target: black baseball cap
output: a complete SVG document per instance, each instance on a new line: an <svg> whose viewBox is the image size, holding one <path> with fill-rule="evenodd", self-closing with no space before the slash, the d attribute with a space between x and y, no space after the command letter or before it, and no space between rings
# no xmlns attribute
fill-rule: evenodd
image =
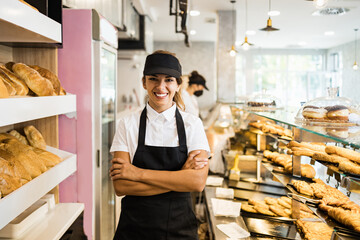
<svg viewBox="0 0 360 240"><path fill-rule="evenodd" d="M189 77L189 85L194 84L203 85L206 90L209 90L207 86L206 87L206 82L205 78L196 71L193 71Z"/></svg>
<svg viewBox="0 0 360 240"><path fill-rule="evenodd" d="M157 53L153 53L155 54L148 55L146 58L145 64L143 72L144 76L146 75L161 74L166 74L173 77L178 78L180 78L182 74L182 68L177 58L169 54Z"/></svg>

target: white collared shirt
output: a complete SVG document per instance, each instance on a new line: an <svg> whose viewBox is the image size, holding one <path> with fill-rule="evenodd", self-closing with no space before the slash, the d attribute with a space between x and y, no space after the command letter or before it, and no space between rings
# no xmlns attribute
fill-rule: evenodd
<svg viewBox="0 0 360 240"><path fill-rule="evenodd" d="M199 109L197 100L195 95L191 95L185 90L187 89L183 89L181 93L182 98L185 105L185 112L187 112L193 114L198 117L199 117Z"/></svg>
<svg viewBox="0 0 360 240"><path fill-rule="evenodd" d="M175 114L176 108L176 103L172 107L161 113L156 112L148 103L146 107L147 111L146 129L145 138L145 145L152 146L174 147L179 146L179 143L177 131ZM117 127L113 142L111 147L110 152L120 151L129 152L131 161L133 160L138 144L138 138L141 110L134 112L122 117L118 121ZM188 152L196 150L204 150L210 153L210 150L202 122L199 118L191 114L179 110L184 122L186 137Z"/></svg>

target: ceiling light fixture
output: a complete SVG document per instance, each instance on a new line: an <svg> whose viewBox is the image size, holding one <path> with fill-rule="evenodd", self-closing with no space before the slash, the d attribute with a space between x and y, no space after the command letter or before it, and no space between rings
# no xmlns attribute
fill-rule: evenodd
<svg viewBox="0 0 360 240"><path fill-rule="evenodd" d="M359 67L356 61L357 55L357 33L358 29L356 29L358 28L354 29L355 33L355 59L353 67L354 70L358 70Z"/></svg>
<svg viewBox="0 0 360 240"><path fill-rule="evenodd" d="M190 16L199 16L200 15L200 11L196 10L191 10L190 12Z"/></svg>
<svg viewBox="0 0 360 240"><path fill-rule="evenodd" d="M265 28L259 29L262 31L269 31L267 32L274 31L278 31L279 29L272 27L272 21L270 15L267 21L267 26ZM269 12L271 12L271 0L269 0Z"/></svg>
<svg viewBox="0 0 360 240"><path fill-rule="evenodd" d="M313 4L314 4L316 8L320 9L326 7L328 3L328 0L313 0Z"/></svg>
<svg viewBox="0 0 360 240"><path fill-rule="evenodd" d="M245 51L247 51L253 44L248 42L248 39L246 34L247 30L247 0L245 0L245 37L244 41L241 45L242 49Z"/></svg>
<svg viewBox="0 0 360 240"><path fill-rule="evenodd" d="M323 35L328 36L333 36L335 33L332 31L327 31L323 33L325 34Z"/></svg>
<svg viewBox="0 0 360 240"><path fill-rule="evenodd" d="M235 24L234 25L235 20L234 15L235 9L234 7L236 0L230 0L230 1L232 5L232 11L231 15L232 21L232 41L233 43L230 50L229 51L230 56L233 57L237 54L237 51L234 44L235 44L234 30L235 31L236 31Z"/></svg>

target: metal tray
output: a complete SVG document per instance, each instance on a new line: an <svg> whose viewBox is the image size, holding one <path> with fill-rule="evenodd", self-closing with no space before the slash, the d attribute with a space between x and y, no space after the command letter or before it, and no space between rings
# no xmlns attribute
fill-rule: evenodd
<svg viewBox="0 0 360 240"><path fill-rule="evenodd" d="M232 188L244 190L254 191L264 193L281 196L287 195L288 191L289 192L286 187L274 187L274 186L258 184L249 182L239 181L229 181L228 186Z"/></svg>
<svg viewBox="0 0 360 240"><path fill-rule="evenodd" d="M243 190L234 189L234 195L235 199L242 200L254 199L255 200L262 200L266 197L280 198L278 197L280 196L286 196L286 194L284 195L279 195L267 193L258 192L258 191L247 190L241 189Z"/></svg>
<svg viewBox="0 0 360 240"><path fill-rule="evenodd" d="M293 222L285 221L276 221L268 219L262 219L244 216L242 216L245 223L248 229L252 236L256 237L257 236L264 236L273 237L276 239L288 239L295 240L293 239L300 240L301 239L300 235L297 231L295 224Z"/></svg>

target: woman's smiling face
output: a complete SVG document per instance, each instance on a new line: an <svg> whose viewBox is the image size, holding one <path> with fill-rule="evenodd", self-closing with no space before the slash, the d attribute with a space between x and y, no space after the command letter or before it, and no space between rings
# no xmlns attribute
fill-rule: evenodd
<svg viewBox="0 0 360 240"><path fill-rule="evenodd" d="M149 97L149 105L155 110L160 113L166 110L171 107L173 103L173 99L176 92L179 91L179 86L175 77L170 76L165 74L155 74L153 75L146 75L143 83L143 87L147 90Z"/></svg>

